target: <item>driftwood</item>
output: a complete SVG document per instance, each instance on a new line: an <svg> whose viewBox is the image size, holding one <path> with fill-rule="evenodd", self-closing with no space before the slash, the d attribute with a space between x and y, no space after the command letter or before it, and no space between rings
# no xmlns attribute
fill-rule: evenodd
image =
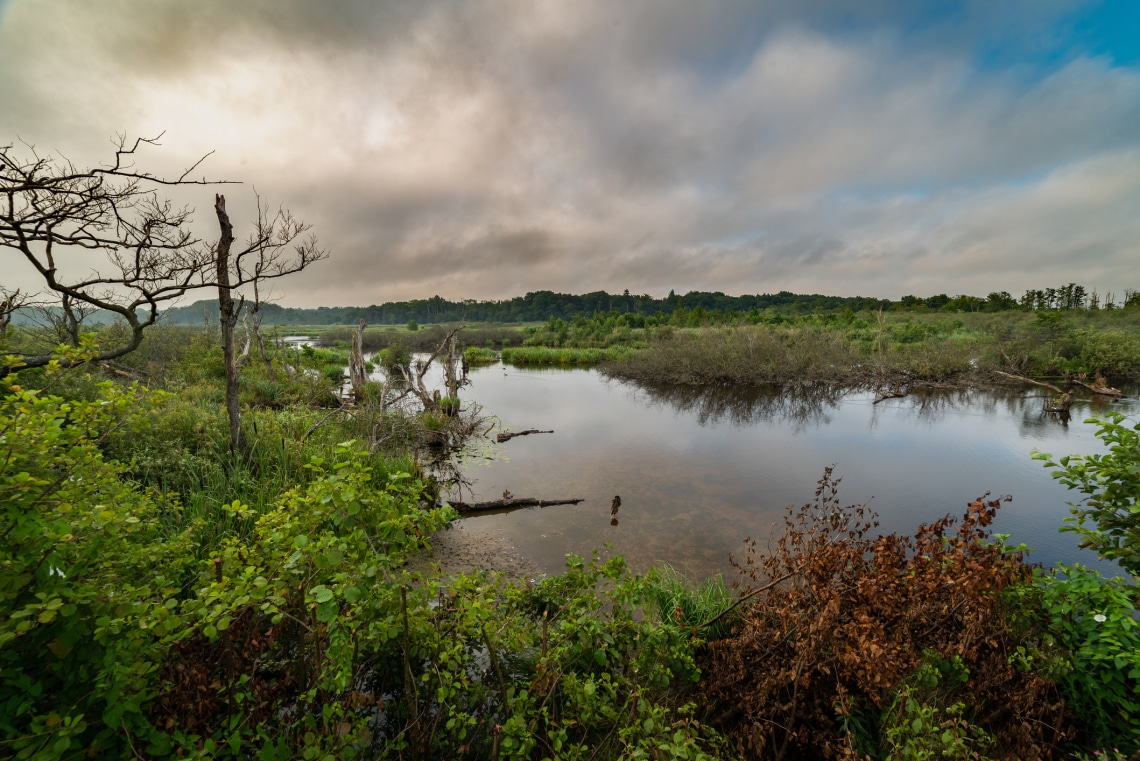
<svg viewBox="0 0 1140 761"><path fill-rule="evenodd" d="M995 374L1008 378L1026 383L1043 387L1051 390L1059 394L1067 393L1060 388L1052 384L1046 382L1038 381L1022 376L994 370Z"/></svg>
<svg viewBox="0 0 1140 761"><path fill-rule="evenodd" d="M1068 379L1070 383L1086 389L1094 394L1118 398L1123 395L1120 390L1107 386L1105 379L1097 372L1093 385L1072 377ZM1066 394L1066 391L1052 384L1027 378L1027 377L1006 373L999 371L993 372L1004 377L1047 388L1059 394Z"/></svg>
<svg viewBox="0 0 1140 761"><path fill-rule="evenodd" d="M531 429L523 431L517 432L498 433L496 439L499 444L505 442L515 437L541 433L553 433L553 430L548 431L544 431L536 429Z"/></svg>
<svg viewBox="0 0 1140 761"><path fill-rule="evenodd" d="M1081 386L1094 394L1118 398L1124 395L1120 390L1108 386L1102 375L1098 371L1095 376L1093 384L1086 383L1082 380L1074 379L1074 383Z"/></svg>
<svg viewBox="0 0 1140 761"><path fill-rule="evenodd" d="M493 501L473 503L453 502L448 503L461 514L475 512L495 510L507 510L528 507L541 507L571 504L575 505L586 500L580 498L556 500L542 500L534 498L508 498Z"/></svg>

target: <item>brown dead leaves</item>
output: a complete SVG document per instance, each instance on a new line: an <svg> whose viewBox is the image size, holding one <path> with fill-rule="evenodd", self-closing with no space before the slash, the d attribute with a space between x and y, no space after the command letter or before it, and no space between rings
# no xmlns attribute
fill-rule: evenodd
<svg viewBox="0 0 1140 761"><path fill-rule="evenodd" d="M875 717L888 705L895 691L932 653L945 660L958 656L969 670L969 681L955 688L954 701L965 702L968 718L995 738L999 757L1047 758L1071 733L1064 706L1051 683L1008 664L1009 654L1018 644L1003 615L999 593L1009 585L1028 580L1032 571L1019 552L1008 551L989 539L988 527L1005 498L973 500L960 522L948 517L920 527L914 536L867 536L878 523L865 505L841 507L837 498L838 482L828 468L821 479L813 501L797 509L788 508L783 535L767 558L755 558L755 542L748 542L744 562L735 561L746 594L771 579L789 579L758 593L733 637L712 643L703 659L701 691L717 724L731 737L745 758L860 759L854 736L844 718L856 710Z"/></svg>

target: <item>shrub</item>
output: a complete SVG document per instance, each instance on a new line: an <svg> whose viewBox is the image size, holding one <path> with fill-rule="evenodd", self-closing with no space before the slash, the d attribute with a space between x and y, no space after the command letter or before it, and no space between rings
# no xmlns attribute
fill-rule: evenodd
<svg viewBox="0 0 1140 761"><path fill-rule="evenodd" d="M787 513L784 533L770 556L757 562L752 541L743 562L736 562L748 595L755 598L735 636L712 643L700 662L704 674L702 690L715 722L730 736L742 756L808 758L857 758L878 726L903 687L930 661L958 663L970 677L942 704L919 701L911 708L912 742L929 747L925 725L935 719L954 722L957 743L983 744L983 731L1009 756L1025 758L1047 755L1073 732L1055 686L1034 672L1016 669L1007 658L1020 642L1001 605L1000 593L1011 585L1028 581L1031 572L1020 553L989 539L988 528L1002 500L975 499L957 525L950 516L919 528L914 537L867 535L877 522L864 506L840 507L836 483L827 469L812 502ZM890 735L891 721L886 721L888 744L907 744L903 734Z"/></svg>
<svg viewBox="0 0 1140 761"><path fill-rule="evenodd" d="M107 757L132 757L130 739L149 752L168 746L164 734L148 721L143 704L162 660L161 640L181 631L173 610L192 561L184 536L166 540L159 525L164 512L179 508L120 479L123 466L104 461L96 442L110 427L131 425L146 406L149 397L135 387L120 393L105 383L96 402L71 402L14 387L0 405L0 505L0 523L0 674L0 735L5 753L17 758L51 759L76 757L91 751Z"/></svg>
<svg viewBox="0 0 1140 761"><path fill-rule="evenodd" d="M1032 661L1043 661L1059 684L1069 706L1076 715L1080 729L1079 742L1086 747L1120 747L1130 753L1140 749L1140 623L1137 619L1136 588L1123 578L1106 578L1095 571L1079 565L1061 565L1048 574L1039 576L1034 584L1016 588L1019 614L1040 639L1036 647L1019 649L1017 655L1023 664L1032 665Z"/></svg>
<svg viewBox="0 0 1140 761"><path fill-rule="evenodd" d="M1089 418L1086 422L1099 426L1096 435L1110 449L1106 454L1072 455L1053 460L1052 455L1033 450L1033 458L1044 461L1045 467L1055 469L1051 475L1072 490L1078 490L1085 496L1080 503L1071 503L1071 515L1061 530L1075 532L1082 537L1082 546L1092 548L1103 558L1115 561L1133 576L1140 576L1140 422L1130 427L1124 424L1126 418L1118 413L1108 412L1103 419Z"/></svg>

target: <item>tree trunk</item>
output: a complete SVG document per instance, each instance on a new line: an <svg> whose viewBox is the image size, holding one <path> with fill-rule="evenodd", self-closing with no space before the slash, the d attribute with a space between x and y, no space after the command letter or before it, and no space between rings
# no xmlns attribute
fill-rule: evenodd
<svg viewBox="0 0 1140 761"><path fill-rule="evenodd" d="M276 381L276 375L272 365L272 361L267 352L264 339L261 332L260 301L256 281L254 284L255 298L251 310L251 319L253 335L257 343L261 358L266 369L267 377L272 381Z"/></svg>
<svg viewBox="0 0 1140 761"><path fill-rule="evenodd" d="M226 377L225 402L230 431L230 452L244 452L246 444L241 424L237 359L235 347L235 329L240 305L235 305L230 284L230 248L234 241L233 228L226 211L224 196L217 193L215 207L221 231L216 253L220 319Z"/></svg>
<svg viewBox="0 0 1140 761"><path fill-rule="evenodd" d="M361 318L352 339L352 344L349 362L349 373L354 397L358 402L364 398L364 387L367 380L367 374L363 357L363 336L366 325L365 319Z"/></svg>

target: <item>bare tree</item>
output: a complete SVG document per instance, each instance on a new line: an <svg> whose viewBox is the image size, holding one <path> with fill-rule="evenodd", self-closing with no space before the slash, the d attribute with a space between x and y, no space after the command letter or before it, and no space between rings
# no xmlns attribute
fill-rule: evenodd
<svg viewBox="0 0 1140 761"><path fill-rule="evenodd" d="M252 286L257 296L260 283L302 271L313 263L327 257L327 252L318 248L314 236L304 237L310 226L298 221L288 211L280 210L272 217L267 214L258 198L258 218L255 231L240 250L234 251L235 238L223 195L215 196L215 210L222 233L214 249L215 283L218 289L220 319L226 374L226 409L229 422L231 451L245 451L246 445L240 417L238 363L235 341L235 329L244 304L244 296L234 294L246 286Z"/></svg>
<svg viewBox="0 0 1140 761"><path fill-rule="evenodd" d="M0 337L5 336L15 313L21 309L33 305L33 300L29 294L23 293L21 289L10 289L0 286Z"/></svg>
<svg viewBox="0 0 1140 761"><path fill-rule="evenodd" d="M206 156L171 180L135 168L135 155L143 146L158 145L158 138L129 140L119 135L111 164L82 170L63 157L41 156L32 145L24 145L22 152L9 145L0 148L0 247L18 252L40 276L44 285L73 310L82 304L119 315L130 328L125 340L100 350L94 360L110 360L124 355L139 347L145 329L157 321L161 306L191 290L211 284L214 252L189 233L190 209L176 207L157 192L164 186L217 184L204 179L189 178ZM61 253L76 251L91 255L85 275L61 269ZM19 363L25 367L40 367L51 361L50 353L22 355ZM0 365L0 378L15 368Z"/></svg>

